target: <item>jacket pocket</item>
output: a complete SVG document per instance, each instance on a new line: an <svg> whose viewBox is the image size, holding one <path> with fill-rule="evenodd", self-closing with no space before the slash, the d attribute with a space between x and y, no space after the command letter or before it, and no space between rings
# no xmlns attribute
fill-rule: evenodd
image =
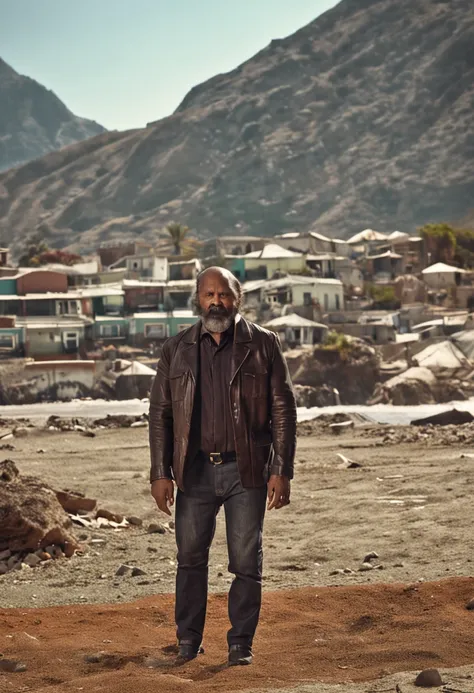
<svg viewBox="0 0 474 693"><path fill-rule="evenodd" d="M243 380L243 394L255 398L267 398L269 391L268 372L242 372Z"/></svg>

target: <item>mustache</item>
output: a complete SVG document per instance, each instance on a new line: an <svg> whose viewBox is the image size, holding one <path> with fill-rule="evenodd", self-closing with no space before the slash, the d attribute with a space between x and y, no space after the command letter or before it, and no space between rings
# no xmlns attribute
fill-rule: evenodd
<svg viewBox="0 0 474 693"><path fill-rule="evenodd" d="M229 312L225 307L221 306L211 306L206 312L207 315L223 315L228 316Z"/></svg>

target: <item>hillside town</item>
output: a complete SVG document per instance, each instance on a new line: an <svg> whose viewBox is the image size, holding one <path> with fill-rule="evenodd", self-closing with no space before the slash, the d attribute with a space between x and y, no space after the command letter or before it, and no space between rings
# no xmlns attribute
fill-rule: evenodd
<svg viewBox="0 0 474 693"><path fill-rule="evenodd" d="M271 238L225 235L195 244L194 252L176 247L163 250L137 241L103 243L94 255L69 264L45 262L36 266L15 266L6 247L0 253L0 351L3 373L1 395L4 404L94 396L123 399L148 396L163 341L197 322L192 303L196 278L200 270L214 263L228 267L242 283L246 316L280 335L302 406L379 401L405 403L438 401L431 371L455 381L454 390L462 397L461 390L470 391L470 359L474 350L474 330L470 331L470 311L474 297L474 272L443 262L432 262L433 249L423 236L396 231L387 235L368 228L345 241L314 233L291 232ZM323 351L339 354L345 338L367 361L369 371L359 389L348 388L346 376L352 359L344 360L344 368L321 369ZM407 378L416 388L407 401L393 393L404 389Z"/></svg>

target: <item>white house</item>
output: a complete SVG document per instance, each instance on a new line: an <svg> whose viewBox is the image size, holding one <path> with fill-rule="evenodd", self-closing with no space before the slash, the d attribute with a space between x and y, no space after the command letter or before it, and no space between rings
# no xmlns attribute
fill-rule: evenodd
<svg viewBox="0 0 474 693"><path fill-rule="evenodd" d="M158 281L166 281L168 278L168 261L166 257L158 257L153 254L143 254L129 255L122 258L108 268L111 269L116 269L125 267L131 278L141 278L152 279Z"/></svg>
<svg viewBox="0 0 474 693"><path fill-rule="evenodd" d="M265 324L266 328L275 332L279 335L282 342L291 346L307 344L311 345L322 342L328 330L327 326L307 319L294 313L278 317L271 320Z"/></svg>
<svg viewBox="0 0 474 693"><path fill-rule="evenodd" d="M422 271L423 279L426 285L434 289L441 289L456 286L461 282L462 275L466 273L466 271L457 267L448 265L440 262L426 268Z"/></svg>
<svg viewBox="0 0 474 693"><path fill-rule="evenodd" d="M315 306L319 304L321 311L330 312L342 310L344 305L344 296L343 285L341 280L291 275L276 279L248 281L243 284L243 291L247 305L258 305L263 302L269 303L290 304L296 306Z"/></svg>

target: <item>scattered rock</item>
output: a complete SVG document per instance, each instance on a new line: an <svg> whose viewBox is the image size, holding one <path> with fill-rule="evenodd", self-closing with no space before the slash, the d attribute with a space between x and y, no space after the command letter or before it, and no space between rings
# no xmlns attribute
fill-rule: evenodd
<svg viewBox="0 0 474 693"><path fill-rule="evenodd" d="M117 570L115 574L117 576L121 576L126 575L132 571L134 567L126 564L121 564Z"/></svg>
<svg viewBox="0 0 474 693"><path fill-rule="evenodd" d="M474 598L473 598L467 603L466 608L466 609L474 611Z"/></svg>
<svg viewBox="0 0 474 693"><path fill-rule="evenodd" d="M0 658L0 671L11 673L18 673L25 672L27 669L27 665L16 660L13 660Z"/></svg>
<svg viewBox="0 0 474 693"><path fill-rule="evenodd" d="M0 562L0 575L4 575L5 574L8 572L8 566L6 562L5 561L1 561L3 562Z"/></svg>
<svg viewBox="0 0 474 693"><path fill-rule="evenodd" d="M436 414L435 415L411 421L411 425L418 426L433 425L437 426L456 425L460 425L473 422L474 420L474 416L468 411L462 411L455 409L454 409Z"/></svg>
<svg viewBox="0 0 474 693"><path fill-rule="evenodd" d="M92 512L95 508L98 502L94 499L86 498L80 494L62 490L63 491L56 491L56 497L66 512L75 514L79 512Z"/></svg>
<svg viewBox="0 0 474 693"><path fill-rule="evenodd" d="M336 569L332 571L328 574L331 576L339 575L343 575L344 573L344 569Z"/></svg>
<svg viewBox="0 0 474 693"><path fill-rule="evenodd" d="M23 438L28 436L29 434L29 430L25 427L16 427L13 431L13 435L18 438Z"/></svg>
<svg viewBox="0 0 474 693"><path fill-rule="evenodd" d="M31 567L34 567L41 563L42 561L40 557L34 553L30 553L23 559L23 563Z"/></svg>
<svg viewBox="0 0 474 693"><path fill-rule="evenodd" d="M45 449L41 448L40 448L37 450L37 454L43 454L47 451Z"/></svg>
<svg viewBox="0 0 474 693"><path fill-rule="evenodd" d="M132 577L143 576L147 574L146 571L140 568L136 567L134 567L132 571Z"/></svg>
<svg viewBox="0 0 474 693"><path fill-rule="evenodd" d="M161 534L165 534L166 532L166 528L160 523L150 523L147 530L147 533L152 534L156 533Z"/></svg>
<svg viewBox="0 0 474 693"><path fill-rule="evenodd" d="M374 567L371 563L367 562L363 562L359 568L359 572L363 572L373 570L374 568Z"/></svg>
<svg viewBox="0 0 474 693"><path fill-rule="evenodd" d="M374 551L372 551L368 553L363 560L363 563L369 563L371 560L379 558L379 555Z"/></svg>
<svg viewBox="0 0 474 693"><path fill-rule="evenodd" d="M140 518L136 516L127 516L126 519L129 524L134 526L138 526L139 527L143 525L143 520Z"/></svg>
<svg viewBox="0 0 474 693"><path fill-rule="evenodd" d="M102 518L106 519L110 522L114 522L120 524L122 523L124 519L123 515L116 513L111 512L105 509L99 509L96 513L96 518Z"/></svg>
<svg viewBox="0 0 474 693"><path fill-rule="evenodd" d="M439 687L443 685L443 682L440 674L437 669L426 669L419 673L414 682L415 686L422 687Z"/></svg>
<svg viewBox="0 0 474 693"><path fill-rule="evenodd" d="M11 554L11 551L8 549L4 549L6 550L0 551L0 561L3 561L10 558Z"/></svg>

